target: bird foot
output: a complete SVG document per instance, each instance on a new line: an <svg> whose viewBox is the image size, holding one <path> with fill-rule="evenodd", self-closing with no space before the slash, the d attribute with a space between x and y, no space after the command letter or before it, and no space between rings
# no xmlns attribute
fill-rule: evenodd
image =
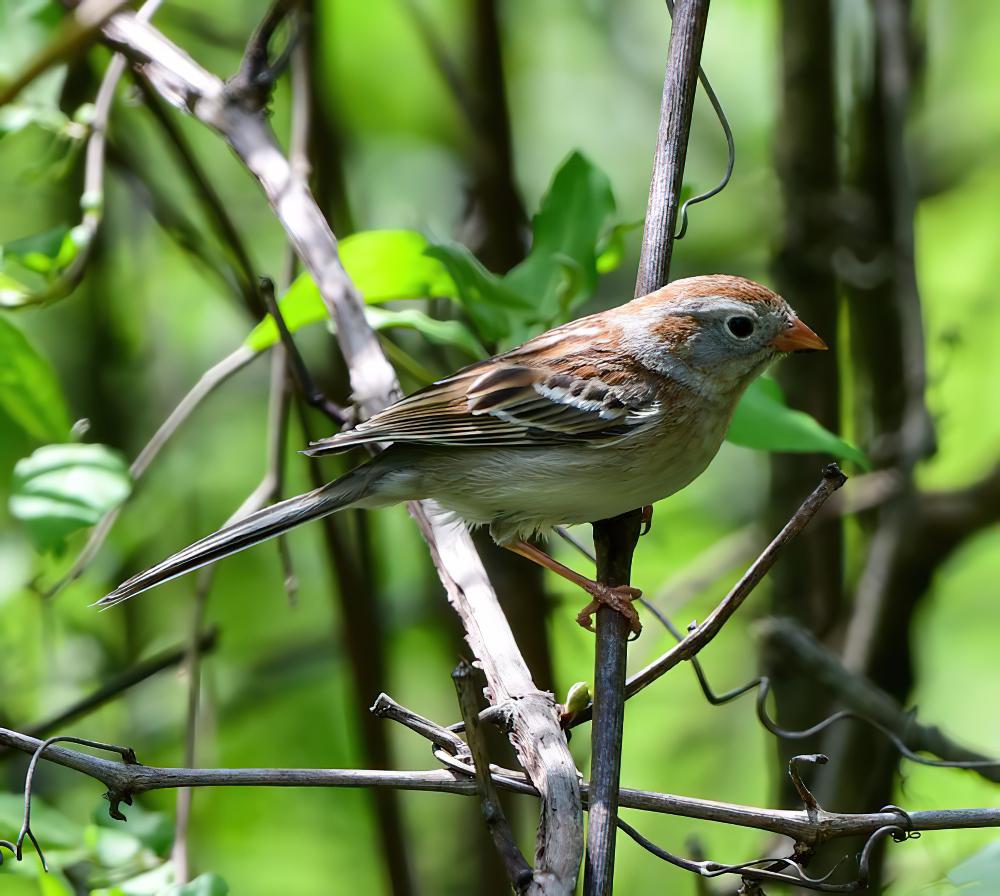
<svg viewBox="0 0 1000 896"><path fill-rule="evenodd" d="M576 618L577 623L589 631L595 631L593 624L593 615L602 605L610 607L623 615L628 622L634 640L643 630L637 611L631 602L642 596L641 590L627 585L612 586L597 582L590 582L583 588L592 598L591 602L580 611Z"/></svg>
<svg viewBox="0 0 1000 896"><path fill-rule="evenodd" d="M653 505L644 505L641 510L641 522L640 537L648 534L651 529L651 527L653 516Z"/></svg>

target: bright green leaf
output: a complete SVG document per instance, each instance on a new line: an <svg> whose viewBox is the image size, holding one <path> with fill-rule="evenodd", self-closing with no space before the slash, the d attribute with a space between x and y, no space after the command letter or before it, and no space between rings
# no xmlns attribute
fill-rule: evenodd
<svg viewBox="0 0 1000 896"><path fill-rule="evenodd" d="M492 341L501 340L510 334L517 318L538 318L537 301L515 291L504 280L487 270L466 246L455 243L433 245L427 250L427 254L443 263L457 287L459 299L483 338Z"/></svg>
<svg viewBox="0 0 1000 896"><path fill-rule="evenodd" d="M71 424L68 410L54 371L49 364L32 346L17 327L0 315L0 404L10 417L34 438L43 441L57 441L67 438Z"/></svg>
<svg viewBox="0 0 1000 896"><path fill-rule="evenodd" d="M961 890L962 896L995 896L1000 890L1000 840L995 840L947 873L949 881Z"/></svg>
<svg viewBox="0 0 1000 896"><path fill-rule="evenodd" d="M15 464L10 501L11 514L21 520L40 550L59 550L67 535L78 529L97 523L105 513L122 503L130 493L131 483L127 463L118 453L102 445L73 443L45 446Z"/></svg>
<svg viewBox="0 0 1000 896"><path fill-rule="evenodd" d="M559 168L532 222L533 239L530 254L504 278L505 284L519 294L534 298L537 319L548 323L565 316L571 308L591 295L597 280L597 246L615 209L615 201L607 175L578 152L573 152Z"/></svg>
<svg viewBox="0 0 1000 896"><path fill-rule="evenodd" d="M58 811L35 796L32 801L32 822L33 830L44 833L44 846L69 848L80 845L83 838L83 828ZM24 809L24 800L21 794L9 793L0 793L0 839L15 841L22 824ZM6 862L10 855L5 854L4 859Z"/></svg>
<svg viewBox="0 0 1000 896"><path fill-rule="evenodd" d="M340 241L340 255L346 271L369 305L397 299L440 296L453 297L457 294L455 284L440 263L425 253L429 243L419 232L406 230L377 230L359 232Z"/></svg>
<svg viewBox="0 0 1000 896"><path fill-rule="evenodd" d="M340 241L339 252L346 271L369 305L395 300L436 296L457 297L456 286L447 270L437 259L426 253L428 242L420 233L406 230L362 231ZM291 332L328 318L328 313L312 277L304 272L294 282L279 303L285 323ZM258 352L279 341L275 323L269 318L260 323L251 333L245 343Z"/></svg>
<svg viewBox="0 0 1000 896"><path fill-rule="evenodd" d="M393 328L406 328L415 330L432 342L463 349L477 359L485 358L488 353L466 326L459 321L451 320L438 320L416 309L391 310L375 307L368 307L365 311L368 322L376 331Z"/></svg>
<svg viewBox="0 0 1000 896"><path fill-rule="evenodd" d="M42 274L49 274L53 268L56 258L60 253L63 244L69 233L67 228L60 227L9 242L3 246L0 257L5 265L11 260L15 260L28 269Z"/></svg>
<svg viewBox="0 0 1000 896"><path fill-rule="evenodd" d="M738 405L727 434L727 439L733 443L761 450L780 452L810 452L823 453L851 460L866 470L869 465L866 457L858 448L827 430L807 413L788 407L778 383L770 378L759 378L749 388Z"/></svg>
<svg viewBox="0 0 1000 896"><path fill-rule="evenodd" d="M176 891L176 896L226 896L229 892L229 887L221 877L212 873L207 873L199 876Z"/></svg>
<svg viewBox="0 0 1000 896"><path fill-rule="evenodd" d="M76 283L59 280L90 239L91 229L81 225L70 229L61 227L7 243L0 248L0 306L14 308L31 304L41 304L64 297Z"/></svg>

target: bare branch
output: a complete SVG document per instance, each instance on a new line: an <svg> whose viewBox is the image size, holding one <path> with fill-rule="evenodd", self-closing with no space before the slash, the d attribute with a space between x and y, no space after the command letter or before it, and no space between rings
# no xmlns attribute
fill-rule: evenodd
<svg viewBox="0 0 1000 896"><path fill-rule="evenodd" d="M463 660L452 673L464 722L468 747L475 770L475 777L482 813L511 883L517 893L524 893L532 879L532 870L517 846L513 832L501 806L490 772L490 765L484 740L480 732L479 707L480 701L473 668Z"/></svg>
<svg viewBox="0 0 1000 896"><path fill-rule="evenodd" d="M684 640L628 680L626 687L628 696L633 696L679 663L694 656L713 639L773 566L784 547L807 526L831 494L842 486L847 479L834 463L823 470L823 480L735 586L704 622L693 629Z"/></svg>
<svg viewBox="0 0 1000 896"><path fill-rule="evenodd" d="M398 381L365 319L360 298L339 260L336 240L306 186L295 177L264 116L230 95L225 85L151 27L138 23L132 14L122 13L110 20L103 31L107 40L140 67L156 89L170 102L219 132L260 184L336 322L338 337L349 371L354 398L366 415L381 409L399 394ZM431 547L450 600L462 617L472 649L484 666L493 703L511 706L512 739L521 761L543 796L535 877L529 892L567 894L573 890L582 849L582 825L579 786L552 695L537 691L466 531L433 520L434 507L410 507Z"/></svg>
<svg viewBox="0 0 1000 896"><path fill-rule="evenodd" d="M656 145L635 295L641 296L667 285L702 45L707 21L709 0L679 0L673 10ZM598 609L595 660L595 691L591 781L594 805L589 819L585 881L586 896L605 896L612 892L625 688L625 667L629 626L623 616L607 606ZM632 555L639 532L639 510L594 525L598 581L614 585L628 585Z"/></svg>
<svg viewBox="0 0 1000 896"><path fill-rule="evenodd" d="M417 791L431 791L476 796L477 790L470 767L461 774L445 769L418 771L396 771L357 769L247 768L190 769L148 766L137 763L117 762L50 745L41 757L52 763L81 772L102 783L117 799L150 791L186 787L260 786L326 788L389 787ZM812 845L843 837L869 835L881 827L900 825L899 810L894 807L874 813L834 813L821 810L812 817L807 812L753 807L625 788L621 789L621 807L772 832ZM912 831L926 831L1000 827L1000 807L919 811L908 814ZM44 741L0 727L0 743L33 756ZM496 786L529 794L538 792L510 770L497 770L492 776Z"/></svg>

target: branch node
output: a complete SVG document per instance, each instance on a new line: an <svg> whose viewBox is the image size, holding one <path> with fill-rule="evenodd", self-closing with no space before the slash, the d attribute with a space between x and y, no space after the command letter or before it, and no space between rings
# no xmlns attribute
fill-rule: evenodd
<svg viewBox="0 0 1000 896"><path fill-rule="evenodd" d="M132 794L126 791L109 790L103 796L109 803L109 816L114 819L125 822L127 818L120 809L120 804L123 803L129 806L133 805Z"/></svg>
<svg viewBox="0 0 1000 896"><path fill-rule="evenodd" d="M824 754L803 754L792 757L788 763L788 772L794 786L808 813L816 813L822 810L816 799L802 780L798 770L799 763L806 763L823 765L829 762L829 757Z"/></svg>
<svg viewBox="0 0 1000 896"><path fill-rule="evenodd" d="M922 832L913 830L914 827L912 818L908 812L900 807L893 804L889 804L880 808L879 813L891 812L899 816L903 821L903 827L890 835L895 842L900 843L910 839L919 839Z"/></svg>

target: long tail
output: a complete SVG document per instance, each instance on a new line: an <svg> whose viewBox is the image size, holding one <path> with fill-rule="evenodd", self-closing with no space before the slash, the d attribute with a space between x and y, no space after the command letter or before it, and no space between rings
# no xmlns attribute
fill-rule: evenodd
<svg viewBox="0 0 1000 896"><path fill-rule="evenodd" d="M360 467L335 481L310 492L286 500L258 511L194 543L154 566L130 578L97 602L96 606L104 608L115 605L158 585L283 533L302 523L320 518L347 507L365 497L371 477L365 467Z"/></svg>

